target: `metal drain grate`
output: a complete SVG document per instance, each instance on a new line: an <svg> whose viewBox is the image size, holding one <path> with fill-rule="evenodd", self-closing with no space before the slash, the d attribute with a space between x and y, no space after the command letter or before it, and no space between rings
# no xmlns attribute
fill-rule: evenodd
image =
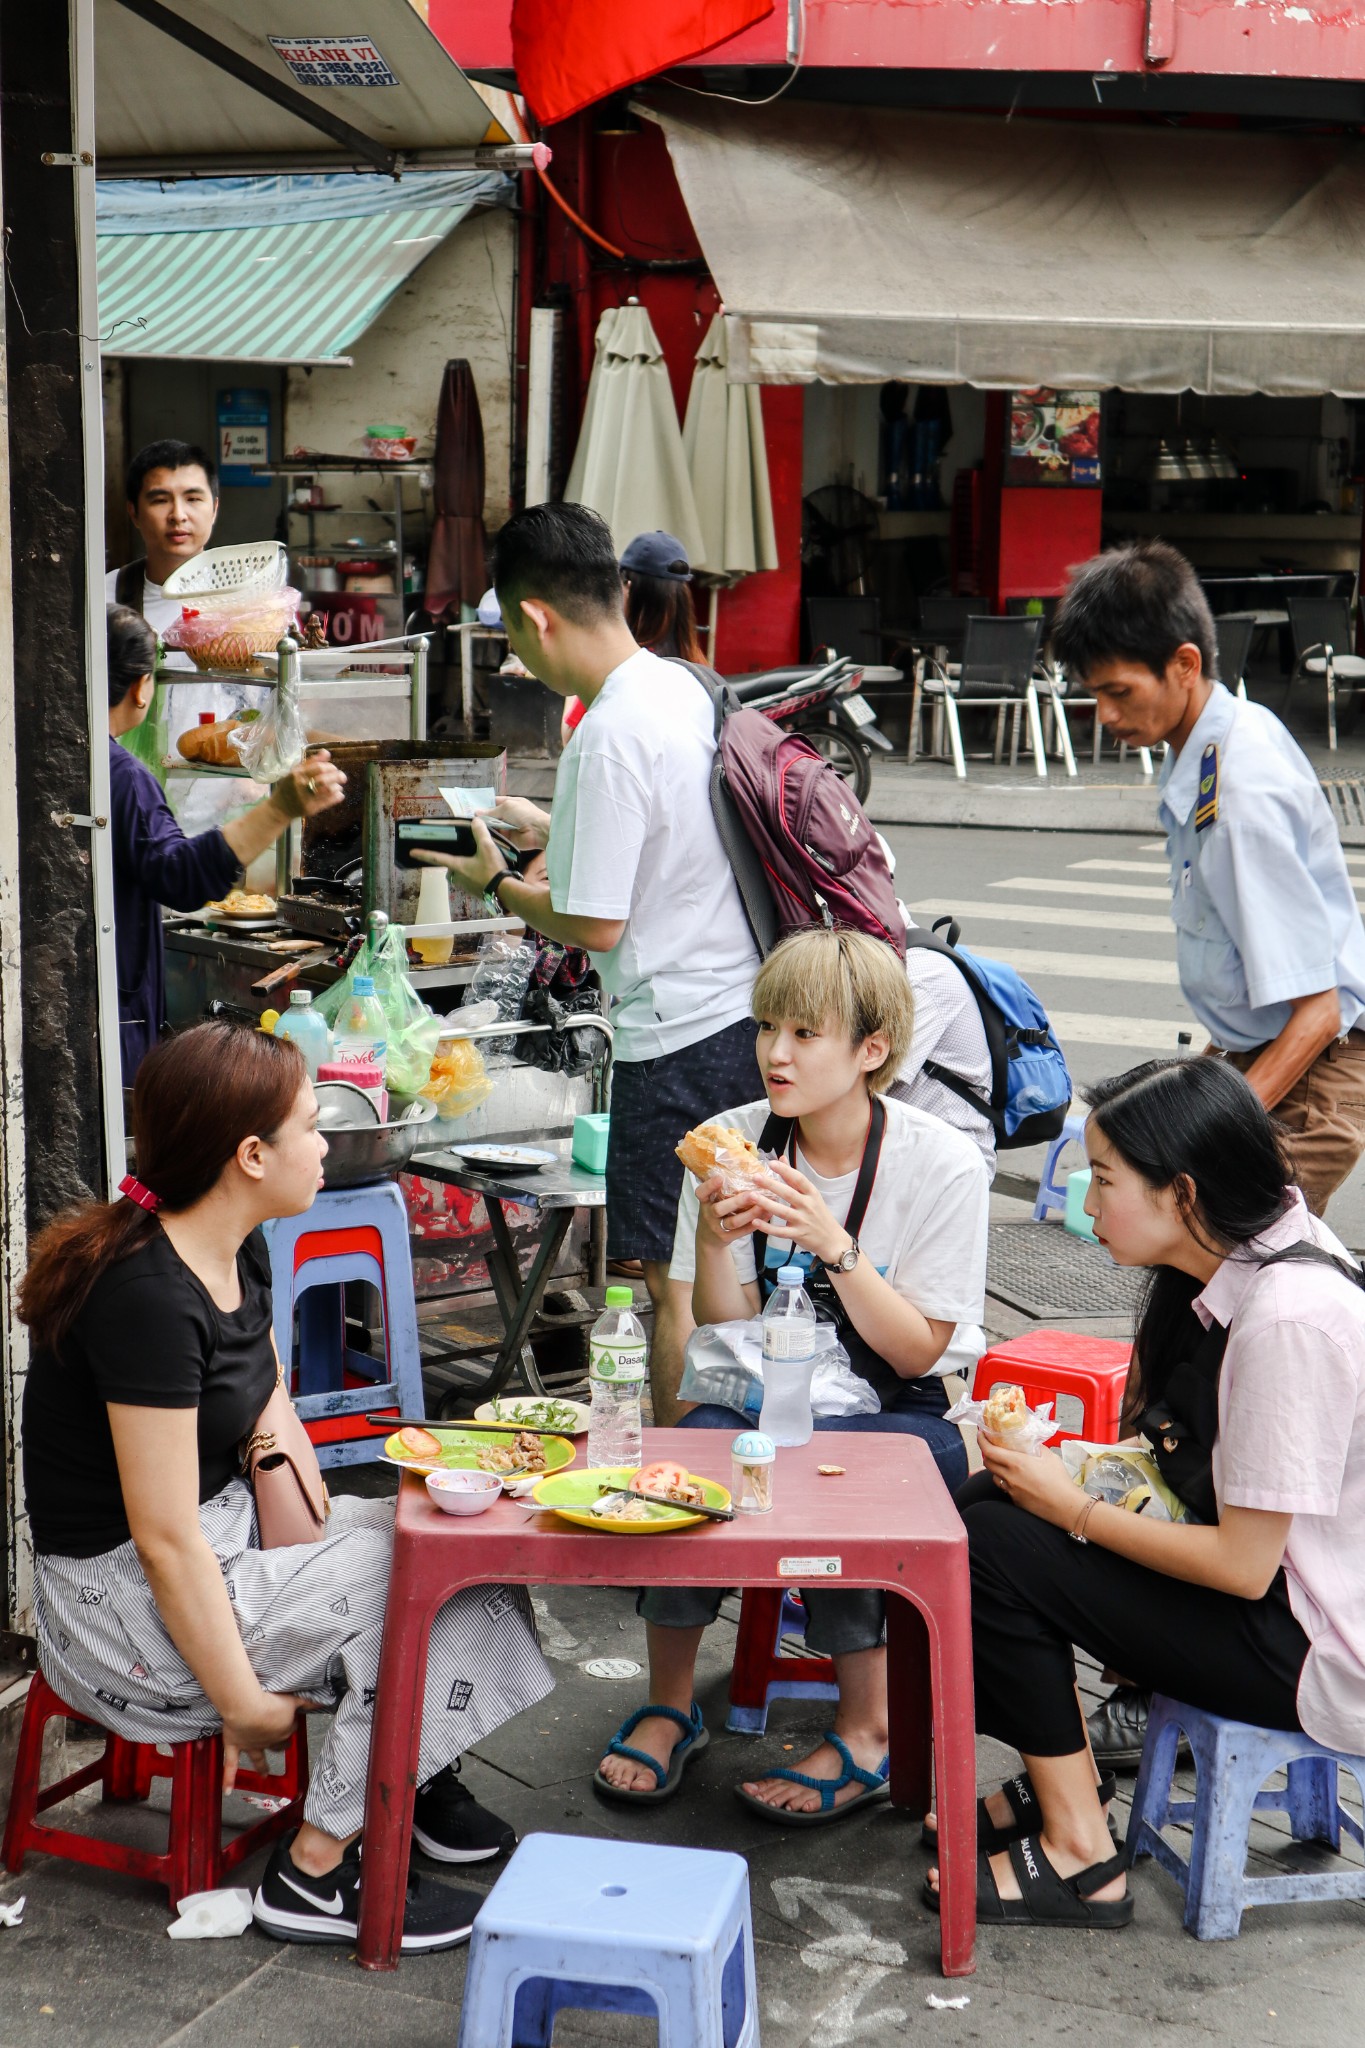
<svg viewBox="0 0 1365 2048"><path fill-rule="evenodd" d="M1055 1225L1023 1222L992 1225L989 1237L987 1287L992 1296L1030 1317L1126 1316L1134 1313L1144 1277L1140 1270L1116 1267L1101 1248L1075 1237Z"/></svg>
<svg viewBox="0 0 1365 2048"><path fill-rule="evenodd" d="M1360 830L1365 828L1365 781L1355 777L1322 779L1323 790L1338 826Z"/></svg>

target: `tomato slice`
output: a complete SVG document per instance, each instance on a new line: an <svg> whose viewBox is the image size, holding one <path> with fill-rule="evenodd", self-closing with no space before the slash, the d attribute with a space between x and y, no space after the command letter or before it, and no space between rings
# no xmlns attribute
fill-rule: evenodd
<svg viewBox="0 0 1365 2048"><path fill-rule="evenodd" d="M688 1483L687 1467L675 1461L661 1460L642 1468L630 1481L630 1490L640 1493L665 1494L671 1489L685 1487Z"/></svg>

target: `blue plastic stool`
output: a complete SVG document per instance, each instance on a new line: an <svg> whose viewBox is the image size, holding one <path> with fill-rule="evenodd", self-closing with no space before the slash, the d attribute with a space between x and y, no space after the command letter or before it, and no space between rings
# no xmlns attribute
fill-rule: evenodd
<svg viewBox="0 0 1365 2048"><path fill-rule="evenodd" d="M281 1359L291 1359L295 1307L299 1318L296 1410L304 1423L330 1423L397 1405L404 1418L424 1417L425 1408L406 1204L395 1182L319 1192L307 1213L277 1220L267 1227L271 1259L275 1340ZM381 1299L385 1349L384 1365L345 1344L344 1284L361 1280L376 1287ZM317 1441L318 1460L324 1468L353 1465L382 1458L383 1436L368 1432L361 1439ZM358 1387L345 1385L348 1375L368 1382Z"/></svg>
<svg viewBox="0 0 1365 2048"><path fill-rule="evenodd" d="M1365 1756L1331 1752L1300 1732L1262 1729L1220 1718L1156 1694L1152 1702L1127 1837L1130 1863L1150 1853L1185 1891L1184 1925L1200 1940L1232 1939L1238 1934L1243 1910L1252 1905L1335 1899L1365 1899L1365 1870L1354 1864L1338 1872L1251 1878L1244 1875L1251 1819L1255 1810L1287 1811L1294 1841L1319 1841L1339 1850L1342 1829L1362 1843L1362 1826L1338 1801L1338 1769L1353 1773L1365 1797ZM1196 1766L1196 1798L1192 1801L1170 1798L1180 1731L1189 1740ZM1165 1825L1193 1821L1188 1863L1164 1839L1160 1831ZM1263 1790L1267 1778L1284 1768L1288 1783L1280 1790Z"/></svg>
<svg viewBox="0 0 1365 2048"><path fill-rule="evenodd" d="M1062 1133L1049 1146L1039 1180L1039 1190L1033 1211L1033 1221L1043 1220L1051 1209L1065 1209L1067 1192L1066 1176L1059 1177L1057 1171L1059 1160L1069 1144L1082 1144L1086 1117L1082 1115L1069 1115L1065 1121Z"/></svg>
<svg viewBox="0 0 1365 2048"><path fill-rule="evenodd" d="M556 2014L563 2009L627 2012L658 2018L658 2048L759 2048L759 2019L747 1864L732 1853L534 1833L522 1841L474 1921L459 2032L459 2048L550 2048Z"/></svg>

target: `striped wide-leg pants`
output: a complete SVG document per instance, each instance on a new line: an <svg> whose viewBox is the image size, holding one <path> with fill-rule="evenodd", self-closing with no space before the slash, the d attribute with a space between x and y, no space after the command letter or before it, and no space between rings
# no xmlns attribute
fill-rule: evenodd
<svg viewBox="0 0 1365 2048"><path fill-rule="evenodd" d="M394 1503L342 1495L334 1499L326 1534L317 1544L265 1550L258 1548L253 1496L245 1482L235 1481L200 1508L200 1529L216 1556L245 1648L264 1690L298 1695L336 1709L315 1756L305 1811L308 1821L336 1838L361 1829L393 1535ZM36 1623L43 1674L71 1708L122 1735L141 1742L175 1742L217 1733L222 1723L166 1631L131 1541L90 1560L44 1555L36 1559ZM419 1784L428 1780L508 1719L546 1696L554 1682L538 1648L526 1591L499 1586L462 1591L439 1610L432 1628L421 1731Z"/></svg>

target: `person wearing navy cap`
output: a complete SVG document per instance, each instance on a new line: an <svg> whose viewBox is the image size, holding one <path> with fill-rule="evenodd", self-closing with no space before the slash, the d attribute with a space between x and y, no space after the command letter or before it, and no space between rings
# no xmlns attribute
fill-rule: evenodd
<svg viewBox="0 0 1365 2048"><path fill-rule="evenodd" d="M627 624L637 642L661 657L701 663L706 659L698 634L690 584L693 573L684 546L677 537L658 529L638 535L628 543L620 558ZM584 714L585 708L577 697L567 700L560 728L564 745Z"/></svg>

